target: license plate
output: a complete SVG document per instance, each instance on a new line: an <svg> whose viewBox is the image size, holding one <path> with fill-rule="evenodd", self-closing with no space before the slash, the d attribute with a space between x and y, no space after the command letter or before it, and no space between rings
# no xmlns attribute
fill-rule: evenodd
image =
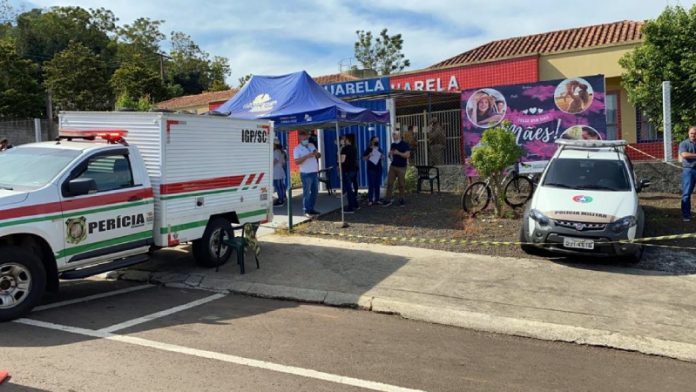
<svg viewBox="0 0 696 392"><path fill-rule="evenodd" d="M563 244L564 247L569 248L582 249L589 250L593 250L595 244L593 240L579 239L574 238L564 237Z"/></svg>

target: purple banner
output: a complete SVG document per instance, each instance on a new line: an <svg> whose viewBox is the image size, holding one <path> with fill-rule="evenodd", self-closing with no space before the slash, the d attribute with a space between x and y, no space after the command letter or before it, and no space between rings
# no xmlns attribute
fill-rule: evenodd
<svg viewBox="0 0 696 392"><path fill-rule="evenodd" d="M541 172L556 150L555 140L559 138L571 139L602 140L606 139L606 127L604 81L604 75L591 76L494 87L463 91L461 96L463 139L463 148L466 157L470 157L472 148L476 147L484 131L505 121L511 122L507 130L515 134L518 144L524 148L523 164L519 170L523 172ZM467 175L475 175L473 168L467 167Z"/></svg>

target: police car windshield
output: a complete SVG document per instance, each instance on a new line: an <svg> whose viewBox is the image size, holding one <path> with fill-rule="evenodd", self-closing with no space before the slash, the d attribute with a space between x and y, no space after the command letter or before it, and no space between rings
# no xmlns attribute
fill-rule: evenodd
<svg viewBox="0 0 696 392"><path fill-rule="evenodd" d="M79 155L81 151L34 147L16 147L0 153L0 188L12 190L23 190L40 188L46 185L59 174L62 169Z"/></svg>
<svg viewBox="0 0 696 392"><path fill-rule="evenodd" d="M630 178L625 165L622 161L616 160L565 159L554 159L550 164L543 183L544 186L582 190L619 191L630 191Z"/></svg>

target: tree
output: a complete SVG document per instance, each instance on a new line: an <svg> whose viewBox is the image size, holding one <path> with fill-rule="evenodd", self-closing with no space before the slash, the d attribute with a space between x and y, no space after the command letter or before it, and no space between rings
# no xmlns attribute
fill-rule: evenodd
<svg viewBox="0 0 696 392"><path fill-rule="evenodd" d="M253 75L252 74L248 74L239 78L238 81L239 83L238 88L243 88L246 84L251 79Z"/></svg>
<svg viewBox="0 0 696 392"><path fill-rule="evenodd" d="M356 59L360 62L363 68L376 70L381 75L388 75L394 72L398 72L410 66L410 60L406 59L402 52L403 40L401 34L396 34L391 37L388 33L388 29L384 28L373 42L373 36L372 32L360 30L356 31L358 38L354 45Z"/></svg>
<svg viewBox="0 0 696 392"><path fill-rule="evenodd" d="M10 42L0 40L0 118L4 119L11 118L20 118L41 117L44 111L43 90L38 82L38 66L29 60L21 59Z"/></svg>
<svg viewBox="0 0 696 392"><path fill-rule="evenodd" d="M60 110L108 110L112 108L113 98L109 83L109 73L106 65L99 55L95 54L88 48L80 43L71 42L66 49L59 53L51 60L44 64L45 85L52 92L55 105Z"/></svg>
<svg viewBox="0 0 696 392"><path fill-rule="evenodd" d="M502 181L505 175L504 173L505 169L517 162L522 155L523 151L521 147L517 145L515 135L507 130L510 123L506 121L493 128L488 129L483 133L479 147L474 148L471 159L471 163L480 175L488 179L491 188L494 204L495 212L498 217L502 217L503 209L503 186Z"/></svg>
<svg viewBox="0 0 696 392"><path fill-rule="evenodd" d="M215 56L210 64L210 76L211 82L208 88L208 91L220 91L229 90L230 86L225 82L226 77L230 75L231 72L229 62L227 58L218 56Z"/></svg>
<svg viewBox="0 0 696 392"><path fill-rule="evenodd" d="M17 23L14 34L16 41L17 51L21 57L29 59L41 64L52 59L55 55L68 47L71 42L77 42L100 56L107 63L112 62L115 52L113 43L107 32L103 30L115 23L115 17L108 11L101 9L91 12L79 7L54 7L46 11L36 9L20 14L17 18Z"/></svg>
<svg viewBox="0 0 696 392"><path fill-rule="evenodd" d="M161 57L161 43L166 37L160 30L163 20L154 20L147 18L138 18L131 24L127 24L116 29L118 42L118 58L121 63L134 61L143 62L154 71L159 72L162 59Z"/></svg>
<svg viewBox="0 0 696 392"><path fill-rule="evenodd" d="M135 100L145 97L150 97L151 99L158 100L164 99L167 95L166 89L160 77L159 73L149 68L145 62L141 60L135 59L135 61L122 63L120 67L115 71L110 80L110 84L113 89L114 95L118 97L126 96L130 99Z"/></svg>
<svg viewBox="0 0 696 392"><path fill-rule="evenodd" d="M693 91L696 90L696 38L696 5L688 11L680 6L666 8L657 19L648 21L642 27L644 41L641 46L626 54L619 62L625 71L622 76L622 85L627 91L629 100L644 113L650 123L662 129L663 118L662 111L662 81L671 81L672 85L671 99L672 109L673 131L675 138L686 137L688 126L696 123L696 111Z"/></svg>

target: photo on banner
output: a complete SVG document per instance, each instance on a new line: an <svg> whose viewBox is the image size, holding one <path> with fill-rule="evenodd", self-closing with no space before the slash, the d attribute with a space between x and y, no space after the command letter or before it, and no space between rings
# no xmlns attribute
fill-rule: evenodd
<svg viewBox="0 0 696 392"><path fill-rule="evenodd" d="M493 86L463 91L461 95L463 144L464 156L470 157L472 151L479 143L484 130L503 124L516 136L517 142L524 150L520 172L541 172L558 147L554 142L558 139L593 140L603 140L607 138L605 108L605 83L603 75L597 75L502 86ZM467 165L465 175L476 176L475 170Z"/></svg>

